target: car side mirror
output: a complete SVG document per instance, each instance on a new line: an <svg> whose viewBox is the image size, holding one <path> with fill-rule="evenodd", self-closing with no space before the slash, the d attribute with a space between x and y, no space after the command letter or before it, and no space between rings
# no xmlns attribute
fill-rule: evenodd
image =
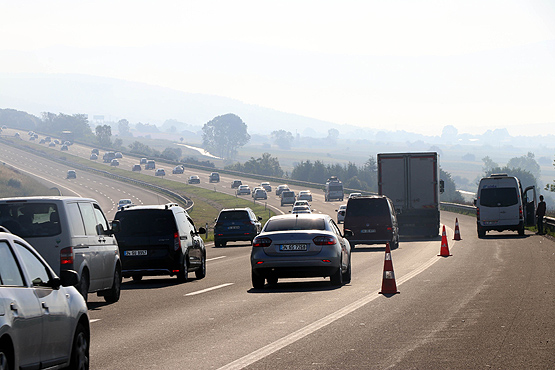
<svg viewBox="0 0 555 370"><path fill-rule="evenodd" d="M259 221L262 221L263 218L260 216L257 217Z"/></svg>
<svg viewBox="0 0 555 370"><path fill-rule="evenodd" d="M352 231L350 229L346 229L345 231L344 229L344 236L348 237L346 236L350 237L354 235Z"/></svg>
<svg viewBox="0 0 555 370"><path fill-rule="evenodd" d="M77 272L73 270L61 270L60 273L59 283L64 287L77 285L79 282L79 276Z"/></svg>
<svg viewBox="0 0 555 370"><path fill-rule="evenodd" d="M473 203L475 207L477 203L477 199L474 199L473 202Z"/></svg>
<svg viewBox="0 0 555 370"><path fill-rule="evenodd" d="M111 234L118 233L121 231L121 224L119 220L113 220L111 223Z"/></svg>
<svg viewBox="0 0 555 370"><path fill-rule="evenodd" d="M198 232L197 230L197 234L206 234L206 229L203 227L199 227Z"/></svg>

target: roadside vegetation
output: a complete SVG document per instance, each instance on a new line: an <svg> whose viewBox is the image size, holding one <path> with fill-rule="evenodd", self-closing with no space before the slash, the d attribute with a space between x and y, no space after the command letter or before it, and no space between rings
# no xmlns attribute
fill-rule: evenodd
<svg viewBox="0 0 555 370"><path fill-rule="evenodd" d="M31 177L23 174L16 169L11 168L5 165L0 166L0 198L26 196L51 195L57 195L58 192L47 187L37 181Z"/></svg>

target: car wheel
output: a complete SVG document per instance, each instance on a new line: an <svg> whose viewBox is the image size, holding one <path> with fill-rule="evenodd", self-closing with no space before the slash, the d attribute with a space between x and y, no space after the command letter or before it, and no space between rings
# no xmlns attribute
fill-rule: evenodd
<svg viewBox="0 0 555 370"><path fill-rule="evenodd" d="M266 279L269 285L276 285L278 282L278 277L274 276L270 276L272 277L267 277Z"/></svg>
<svg viewBox="0 0 555 370"><path fill-rule="evenodd" d="M201 264L200 268L195 271L195 277L198 279L203 279L206 275L206 258L204 254L203 254L201 258Z"/></svg>
<svg viewBox="0 0 555 370"><path fill-rule="evenodd" d="M258 289L263 289L264 287L265 279L256 273L257 272L252 271L251 274L251 279L253 288Z"/></svg>
<svg viewBox="0 0 555 370"><path fill-rule="evenodd" d="M13 363L11 359L11 351L9 351L7 347L2 346L1 348L0 346L0 370L12 370L13 368Z"/></svg>
<svg viewBox="0 0 555 370"><path fill-rule="evenodd" d="M78 324L76 330L74 338L69 369L74 370L89 370L89 358L90 336L82 324Z"/></svg>
<svg viewBox="0 0 555 370"><path fill-rule="evenodd" d="M346 272L344 273L343 274L342 279L344 283L350 283L351 281L351 261L349 261L349 264Z"/></svg>
<svg viewBox="0 0 555 370"><path fill-rule="evenodd" d="M105 292L104 297L105 301L109 303L114 303L118 301L120 297L121 289L121 285L122 281L121 272L119 268L116 268L114 275L112 287Z"/></svg>
<svg viewBox="0 0 555 370"><path fill-rule="evenodd" d="M340 266L332 276L331 274L330 280L332 285L335 286L341 286L343 283L343 274L341 270L341 268Z"/></svg>
<svg viewBox="0 0 555 370"><path fill-rule="evenodd" d="M523 226L519 228L518 233L519 236L524 236L525 234L525 227Z"/></svg>
<svg viewBox="0 0 555 370"><path fill-rule="evenodd" d="M84 270L79 282L76 287L79 292L83 297L85 300L86 303L88 299L89 281L89 276L87 270Z"/></svg>
<svg viewBox="0 0 555 370"><path fill-rule="evenodd" d="M141 275L133 275L132 277L133 281L138 282L142 280L143 276Z"/></svg>
<svg viewBox="0 0 555 370"><path fill-rule="evenodd" d="M184 283L188 281L188 269L187 262L186 262L188 258L186 255L183 260L183 264L182 267L177 274L177 278L180 283Z"/></svg>
<svg viewBox="0 0 555 370"><path fill-rule="evenodd" d="M486 233L484 229L480 227L479 226L477 230L478 238L484 238Z"/></svg>

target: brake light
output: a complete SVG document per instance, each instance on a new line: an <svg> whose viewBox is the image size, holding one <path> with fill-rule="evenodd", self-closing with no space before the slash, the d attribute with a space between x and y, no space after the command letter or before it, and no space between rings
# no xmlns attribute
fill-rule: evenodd
<svg viewBox="0 0 555 370"><path fill-rule="evenodd" d="M179 235L176 231L174 234L174 250L176 251L180 249L181 247L181 243Z"/></svg>
<svg viewBox="0 0 555 370"><path fill-rule="evenodd" d="M480 211L479 207L476 207L476 213L477 221L480 221Z"/></svg>
<svg viewBox="0 0 555 370"><path fill-rule="evenodd" d="M253 247L264 247L262 248L268 247L271 245L272 241L270 238L264 237L256 237L253 241Z"/></svg>
<svg viewBox="0 0 555 370"><path fill-rule="evenodd" d="M523 210L521 204L519 207L519 218L523 218Z"/></svg>
<svg viewBox="0 0 555 370"><path fill-rule="evenodd" d="M333 245L337 243L337 241L335 237L331 236L318 236L313 239L314 244L319 245Z"/></svg>
<svg viewBox="0 0 555 370"><path fill-rule="evenodd" d="M73 251L72 247L65 247L67 248L63 248L60 252L60 261L61 265L64 265L73 264L74 260L73 255Z"/></svg>

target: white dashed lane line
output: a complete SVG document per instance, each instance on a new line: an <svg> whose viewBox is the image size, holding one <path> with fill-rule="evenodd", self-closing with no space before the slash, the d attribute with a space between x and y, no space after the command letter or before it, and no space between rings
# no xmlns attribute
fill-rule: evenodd
<svg viewBox="0 0 555 370"><path fill-rule="evenodd" d="M232 283L227 283L208 288L194 292L192 292L184 295L187 296L191 296L200 294L214 290L232 285L234 284Z"/></svg>

